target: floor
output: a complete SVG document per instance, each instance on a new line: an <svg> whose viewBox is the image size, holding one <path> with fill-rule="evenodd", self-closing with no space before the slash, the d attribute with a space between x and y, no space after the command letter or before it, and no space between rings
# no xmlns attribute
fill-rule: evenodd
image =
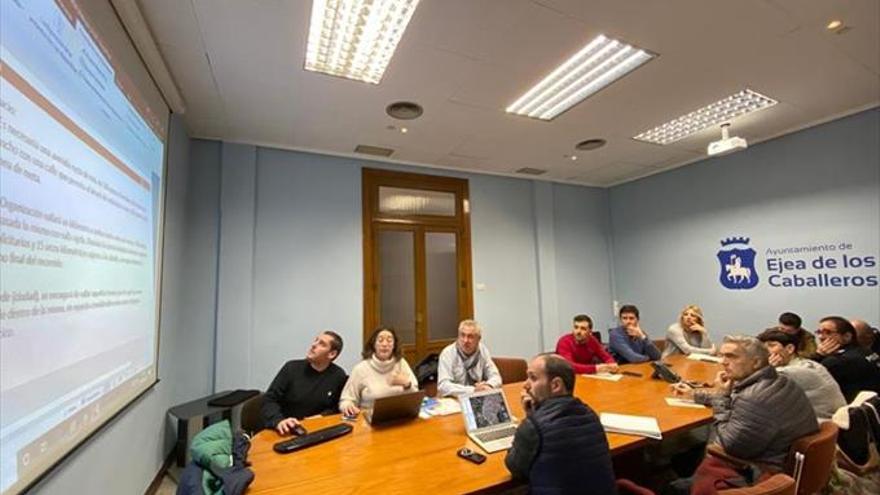
<svg viewBox="0 0 880 495"><path fill-rule="evenodd" d="M167 473L163 478L157 490L154 495L175 495L177 490L177 484Z"/></svg>

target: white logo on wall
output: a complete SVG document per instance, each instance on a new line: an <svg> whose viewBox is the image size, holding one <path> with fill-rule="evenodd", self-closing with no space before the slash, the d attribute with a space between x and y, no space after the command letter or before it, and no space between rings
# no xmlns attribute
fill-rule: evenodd
<svg viewBox="0 0 880 495"><path fill-rule="evenodd" d="M807 243L797 246L769 247L761 251L765 257L763 265L766 275L766 285L772 288L873 288L878 286L878 257L875 253L867 254L849 241L837 241L828 243ZM719 282L726 288L734 290L751 289L760 284L756 266L758 262L756 250L749 246L750 239L746 237L731 237L721 241L722 249L716 254L720 264Z"/></svg>

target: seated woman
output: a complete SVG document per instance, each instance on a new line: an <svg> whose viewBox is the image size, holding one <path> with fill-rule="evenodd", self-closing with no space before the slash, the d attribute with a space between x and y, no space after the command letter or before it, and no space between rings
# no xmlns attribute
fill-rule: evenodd
<svg viewBox="0 0 880 495"><path fill-rule="evenodd" d="M363 407L370 407L375 398L401 393L418 388L418 382L408 363L401 356L400 344L395 331L387 327L380 327L375 330L365 345L362 355L364 359L354 367L341 393L339 405L340 411L347 416L356 416Z"/></svg>
<svg viewBox="0 0 880 495"><path fill-rule="evenodd" d="M695 305L689 305L684 308L680 314L678 323L671 324L667 330L666 345L662 355L663 359L672 355L681 354L688 355L692 353L715 354L716 350L703 323L703 316L701 308Z"/></svg>

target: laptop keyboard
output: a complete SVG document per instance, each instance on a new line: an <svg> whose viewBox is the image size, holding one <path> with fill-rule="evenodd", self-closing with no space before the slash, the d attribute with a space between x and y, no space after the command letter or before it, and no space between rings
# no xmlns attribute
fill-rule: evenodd
<svg viewBox="0 0 880 495"><path fill-rule="evenodd" d="M513 436L516 430L516 426L510 426L505 428L483 432L475 435L480 441L485 442L489 442L503 438Z"/></svg>

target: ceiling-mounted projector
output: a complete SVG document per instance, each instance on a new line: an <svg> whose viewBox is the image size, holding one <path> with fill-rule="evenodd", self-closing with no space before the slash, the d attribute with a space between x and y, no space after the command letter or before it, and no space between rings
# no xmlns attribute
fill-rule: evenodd
<svg viewBox="0 0 880 495"><path fill-rule="evenodd" d="M723 155L744 149L746 149L748 145L746 139L739 137L729 137L728 130L730 126L729 122L721 125L722 133L722 139L718 141L712 142L708 145L707 152L708 156L718 156Z"/></svg>

